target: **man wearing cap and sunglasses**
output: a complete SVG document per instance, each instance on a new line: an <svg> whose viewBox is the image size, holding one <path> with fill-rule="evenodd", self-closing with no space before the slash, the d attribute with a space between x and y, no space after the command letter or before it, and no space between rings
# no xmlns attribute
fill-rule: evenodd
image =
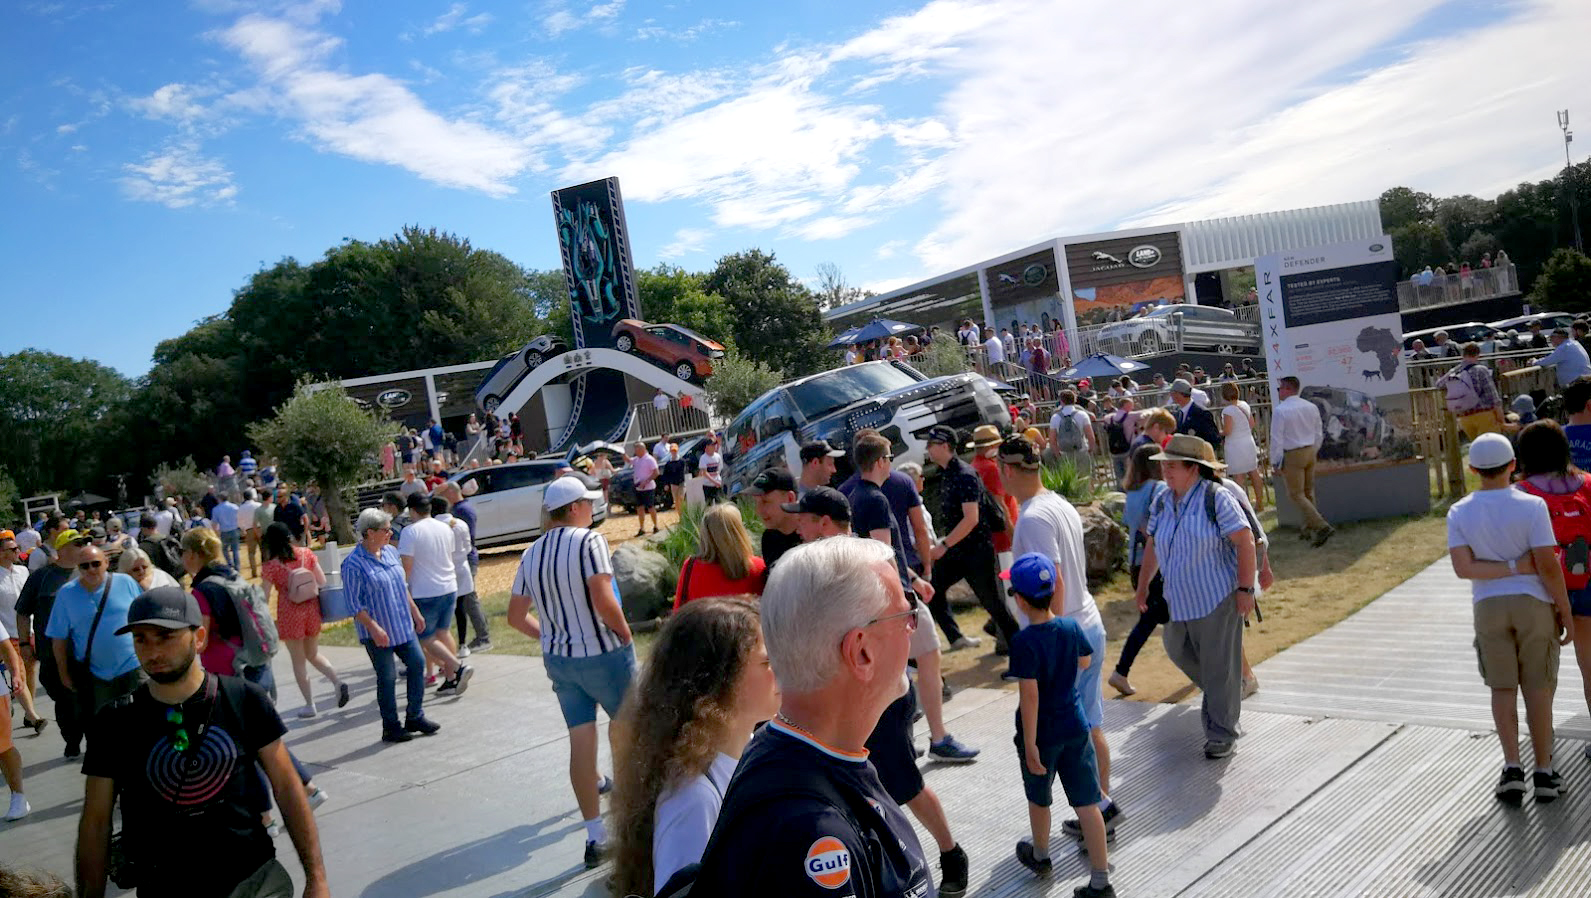
<svg viewBox="0 0 1591 898"><path fill-rule="evenodd" d="M130 637L116 633L126 622L128 610L143 588L130 575L111 572L103 549L92 544L78 549L77 579L59 588L46 629L62 685L76 695L79 718L87 730L96 713L107 704L135 690L143 679Z"/></svg>
<svg viewBox="0 0 1591 898"><path fill-rule="evenodd" d="M597 705L601 705L613 722L638 667L631 632L614 588L611 556L606 539L591 528L593 503L602 493L588 489L578 477L564 476L547 485L543 499L547 520L546 532L524 551L513 583L507 617L507 624L539 642L546 671L569 731L570 777L586 830L584 862L588 869L599 866L607 850L607 833L600 814L600 795L612 785L597 773ZM623 740L622 727L610 722L609 738L618 757ZM529 614L533 602L537 615Z"/></svg>
<svg viewBox="0 0 1591 898"><path fill-rule="evenodd" d="M946 596L954 584L965 581L993 620L999 638L995 653L1002 655L1019 627L1004 601L998 583L998 560L992 541L992 531L979 514L979 497L985 488L975 471L957 456L964 443L952 428L937 424L926 433L927 455L942 471L940 483L941 509L936 521L945 534L931 552L933 597L928 607L953 647L963 636L950 610Z"/></svg>
<svg viewBox="0 0 1591 898"><path fill-rule="evenodd" d="M797 487L798 496L805 495L811 488L832 486L832 482L837 470L836 459L844 457L845 452L832 446L827 440L820 439L804 443L800 448L801 472Z"/></svg>
<svg viewBox="0 0 1591 898"><path fill-rule="evenodd" d="M80 546L87 546L92 541L71 528L57 531L52 541L55 553L52 562L30 574L19 595L16 606L19 647L24 664L37 663L39 683L55 704L57 722L66 745L64 757L73 758L80 756L83 734L75 696L62 682L50 639L46 633L60 589L75 575Z"/></svg>
<svg viewBox="0 0 1591 898"><path fill-rule="evenodd" d="M97 720L84 765L87 780L77 848L77 895L103 897L109 870L113 804L121 802L124 867L134 869L139 894L178 894L200 898L291 898L295 887L286 869L275 858L275 847L257 811L258 767L263 768L303 867L306 898L329 895L315 824L307 796L282 741L286 729L263 688L239 678L206 673L197 658L207 636L196 598L177 587L159 587L135 598L114 636L133 643L137 663L149 682L107 708Z"/></svg>

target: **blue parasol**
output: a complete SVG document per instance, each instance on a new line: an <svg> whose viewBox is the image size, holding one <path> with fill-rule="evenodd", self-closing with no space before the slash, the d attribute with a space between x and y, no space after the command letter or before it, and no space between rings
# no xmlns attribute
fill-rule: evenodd
<svg viewBox="0 0 1591 898"><path fill-rule="evenodd" d="M1096 354L1061 372L1058 377L1073 380L1087 378L1091 379L1118 377L1121 375L1148 369L1148 365L1118 356L1106 354Z"/></svg>

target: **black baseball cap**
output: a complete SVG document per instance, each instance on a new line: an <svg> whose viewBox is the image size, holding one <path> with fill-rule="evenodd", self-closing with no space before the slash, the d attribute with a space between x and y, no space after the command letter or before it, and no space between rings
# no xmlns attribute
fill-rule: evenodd
<svg viewBox="0 0 1591 898"><path fill-rule="evenodd" d="M757 496L769 493L788 492L796 491L795 481L791 473L781 468L773 468L761 472L754 480L750 486L743 491L744 495Z"/></svg>
<svg viewBox="0 0 1591 898"><path fill-rule="evenodd" d="M137 625L151 625L173 630L200 627L204 621L196 600L192 594L178 587L165 586L152 589L135 598L129 606L126 625L115 631L115 635L124 635Z"/></svg>
<svg viewBox="0 0 1591 898"><path fill-rule="evenodd" d="M847 454L842 450L834 448L826 439L819 439L803 443L800 450L800 457L803 462L810 461L824 457L839 458Z"/></svg>
<svg viewBox="0 0 1591 898"><path fill-rule="evenodd" d="M925 443L943 443L960 450L964 441L959 436L956 430L946 425L934 425L925 433Z"/></svg>
<svg viewBox="0 0 1591 898"><path fill-rule="evenodd" d="M820 486L809 490L795 503L787 503L780 505L783 510L790 513L809 513L830 518L837 521L850 521L850 511L848 501L842 493L830 487Z"/></svg>

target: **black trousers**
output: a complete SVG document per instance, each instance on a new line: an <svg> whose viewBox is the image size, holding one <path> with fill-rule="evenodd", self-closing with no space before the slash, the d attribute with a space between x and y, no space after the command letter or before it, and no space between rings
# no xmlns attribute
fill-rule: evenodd
<svg viewBox="0 0 1591 898"><path fill-rule="evenodd" d="M1169 610L1163 594L1163 578L1158 572L1151 582L1147 599L1147 610L1140 613L1140 617L1125 641L1115 670L1124 677L1128 676L1137 655L1157 627L1169 622ZM1131 580L1136 584L1140 567L1135 565L1131 569Z"/></svg>
<svg viewBox="0 0 1591 898"><path fill-rule="evenodd" d="M55 720L65 744L70 747L80 748L83 740L83 723L80 719L78 697L62 683L53 660L46 662L41 655L39 667L39 683L54 702L56 713ZM43 648L48 651L49 645Z"/></svg>
<svg viewBox="0 0 1591 898"><path fill-rule="evenodd" d="M929 606L930 613L951 643L961 638L962 634L950 610L947 595L951 585L965 581L983 608L989 613L997 629L1007 643L1018 630L1017 624L1004 602L998 579L998 559L992 545L984 539L981 544L963 549L959 544L933 565L931 581L935 595Z"/></svg>

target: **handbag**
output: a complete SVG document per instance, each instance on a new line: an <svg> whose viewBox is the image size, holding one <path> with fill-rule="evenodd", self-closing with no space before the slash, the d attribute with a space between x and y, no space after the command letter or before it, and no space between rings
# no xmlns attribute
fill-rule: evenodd
<svg viewBox="0 0 1591 898"><path fill-rule="evenodd" d="M84 658L80 661L69 658L68 669L73 681L76 703L91 717L93 709L95 679L92 672L91 663L93 648L93 642L104 613L113 576L107 573L105 585L100 597L98 606L88 634Z"/></svg>

